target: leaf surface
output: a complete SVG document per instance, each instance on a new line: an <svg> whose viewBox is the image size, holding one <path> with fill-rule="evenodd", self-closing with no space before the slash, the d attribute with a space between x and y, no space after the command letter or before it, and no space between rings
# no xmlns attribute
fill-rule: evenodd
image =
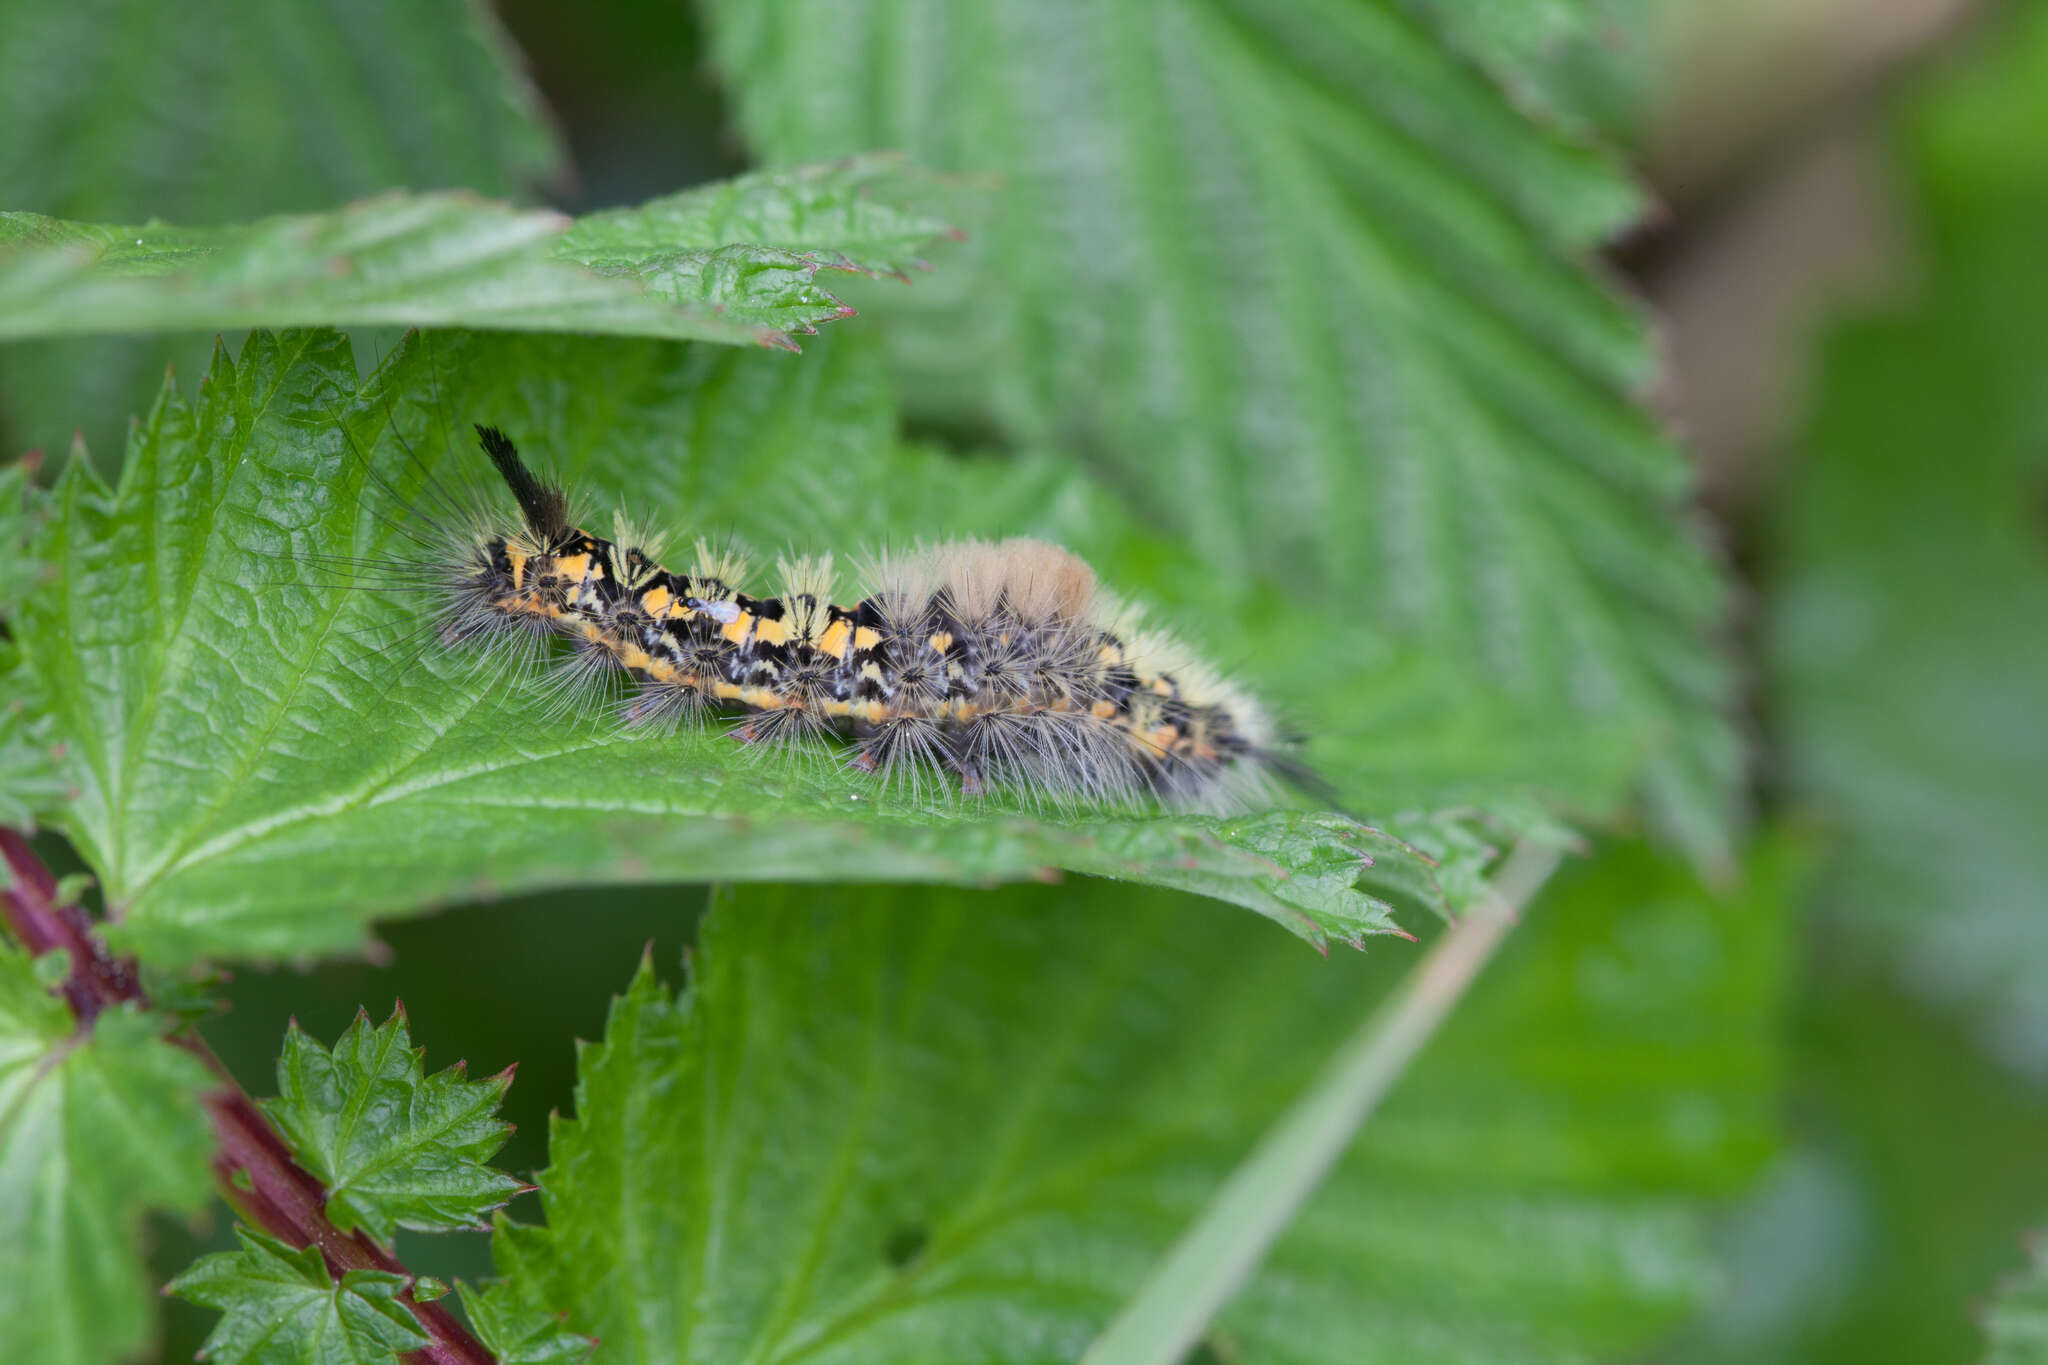
<svg viewBox="0 0 2048 1365"><path fill-rule="evenodd" d="M11 130L0 149L1 208L100 223L164 221L212 226L286 212L306 213L397 187L456 188L517 200L568 173L560 141L492 7L465 0L324 0L254 8L231 0L199 0L171 9L142 0L91 0L79 5L10 4L0 8L0 126ZM123 437L131 414L146 410L171 363L193 376L202 371L212 336L179 334L146 338L101 337L0 346L0 457L39 447L55 455L81 430L96 448L109 449Z"/></svg>
<svg viewBox="0 0 2048 1365"><path fill-rule="evenodd" d="M594 1339L568 1330L559 1315L533 1308L518 1298L516 1287L508 1281L498 1280L477 1291L464 1282L457 1285L466 1317L481 1342L496 1356L500 1365L577 1365L590 1358L597 1344Z"/></svg>
<svg viewBox="0 0 2048 1365"><path fill-rule="evenodd" d="M212 1193L207 1161L212 1144L199 1099L214 1081L197 1058L160 1040L160 1021L128 1007L107 1010L83 1031L25 954L0 941L0 1333L9 1360L31 1365L99 1365L137 1352L147 1340L154 1305L138 1244L144 1211L195 1214Z"/></svg>
<svg viewBox="0 0 2048 1365"><path fill-rule="evenodd" d="M834 546L988 531L1047 533L1111 568L1132 552L1107 519L1074 515L1076 477L897 450L894 415L872 357L855 347L792 363L786 357L628 342L506 337L420 339L359 386L344 339L330 332L255 338L233 364L223 352L194 403L167 389L111 491L80 462L65 472L38 553L62 571L23 614L21 649L68 745L65 772L81 794L64 823L106 887L120 940L155 961L330 951L355 945L368 918L519 888L602 882L749 879L987 882L1070 870L1190 889L1251 907L1316 943L1393 931L1389 895L1438 907L1493 856L1487 833L1456 814L1411 813L1392 827L1435 859L1336 813L1286 809L1233 817L1060 815L993 798L976 806L944 793L889 793L830 753L755 757L716 732L623 733L599 705L565 709L541 687L507 677L503 659L443 648L419 630L424 601L352 566L409 550L392 496L437 470L453 489L472 485L480 464L458 422L492 420L601 509L620 497L655 524L738 536L741 544Z"/></svg>
<svg viewBox="0 0 2048 1365"><path fill-rule="evenodd" d="M811 280L819 269L894 274L910 248L944 235L947 227L910 204L920 180L893 157L870 157L783 174L761 174L575 222L553 212L518 210L461 195L392 192L327 212L276 217L235 227L110 226L0 213L0 340L111 331L383 324L597 332L796 347L789 334L851 312ZM777 234L757 239L721 235L743 227ZM828 255L818 233L845 230Z"/></svg>
<svg viewBox="0 0 2048 1365"><path fill-rule="evenodd" d="M695 986L677 998L645 963L580 1065L574 1115L551 1129L545 1228L499 1223L499 1270L625 1362L1012 1362L1074 1359L1323 1057L1327 1039L1364 1015L1408 954L1315 960L1240 918L1159 893L1082 883L985 894L741 888L715 906L700 935ZM1717 901L1678 868L1620 849L1541 899L1493 972L1401 1086L1209 1340L1215 1358L1286 1362L1493 1359L1568 1361L1629 1352L1702 1299L1715 1282L1697 1204L1740 1183L1769 1145L1775 1074L1770 1047L1792 860L1774 848L1741 893Z"/></svg>
<svg viewBox="0 0 2048 1365"><path fill-rule="evenodd" d="M42 494L33 479L35 464L27 459L0 466L0 622L17 615L21 600L41 576L41 570L28 551L31 532L42 505Z"/></svg>
<svg viewBox="0 0 2048 1365"><path fill-rule="evenodd" d="M1410 8L1439 28L1448 43L1469 55L1499 82L1513 102L1530 115L1578 137L1603 137L1628 146L1646 129L1667 64L1662 59L1678 7L1663 0L1550 0L1534 5L1515 0L1410 0Z"/></svg>
<svg viewBox="0 0 2048 1365"><path fill-rule="evenodd" d="M774 5L708 0L714 50L731 79L741 128L771 165L890 145L939 170L999 176L1001 186L961 262L913 299L891 300L898 365L917 418L1076 450L1157 525L1194 544L1223 577L1263 576L1323 610L1326 646L1362 707L1429 708L1435 681L1478 695L1479 752L1527 753L1530 731L1625 754L1620 795L1645 789L1660 821L1705 861L1726 860L1739 768L1726 669L1712 645L1723 586L1682 512L1691 476L1679 451L1637 404L1657 369L1644 317L1590 265L1586 253L1634 220L1642 199L1609 158L1527 118L1436 25L1446 7L1389 0L1162 0L1107 6L1072 0L961 7L934 0L806 0ZM1565 763L1547 777L1548 800L1604 818L1618 812L1617 789ZM1596 6L1567 5L1545 39L1596 40ZM1536 43L1510 39L1487 56L1494 70L1528 71ZM1479 21L1444 21L1469 41Z"/></svg>
<svg viewBox="0 0 2048 1365"><path fill-rule="evenodd" d="M23 598L44 578L44 570L30 552L31 533L44 504L42 491L33 483L33 463L24 460L0 467L0 825L31 831L39 814L54 807L69 794L60 764L61 752L54 738L54 721L23 694L30 683L5 632L18 615Z"/></svg>
<svg viewBox="0 0 2048 1365"><path fill-rule="evenodd" d="M235 1229L242 1250L209 1254L168 1284L167 1292L222 1312L224 1317L207 1339L200 1357L217 1365L396 1365L400 1354L430 1344L411 1311L398 1298L408 1285L404 1276L366 1269L352 1269L333 1279L317 1247L297 1248L240 1225Z"/></svg>
<svg viewBox="0 0 2048 1365"><path fill-rule="evenodd" d="M12 694L22 677L18 672L0 673L0 825L26 831L34 830L39 815L54 809L73 793L63 773L63 747L54 740L55 721L48 715L32 715L25 700Z"/></svg>
<svg viewBox="0 0 2048 1365"><path fill-rule="evenodd" d="M330 1051L292 1024L278 1062L279 1095L261 1106L300 1162L327 1187L327 1217L345 1233L360 1228L388 1247L398 1225L429 1232L486 1227L485 1216L523 1189L523 1183L488 1166L511 1130L496 1114L511 1073L471 1082L459 1064L429 1076L424 1073L422 1049L414 1049L402 1011L383 1024L374 1027L361 1012Z"/></svg>

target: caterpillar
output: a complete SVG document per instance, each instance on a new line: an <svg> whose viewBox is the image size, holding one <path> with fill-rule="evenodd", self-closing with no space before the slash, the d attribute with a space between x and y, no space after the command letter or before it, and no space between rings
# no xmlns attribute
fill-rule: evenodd
<svg viewBox="0 0 2048 1365"><path fill-rule="evenodd" d="M629 680L618 718L629 726L677 724L727 712L736 741L765 749L813 741L844 743L851 766L899 787L949 786L968 797L998 792L1061 807L1152 799L1174 808L1223 813L1272 802L1275 776L1312 785L1258 704L1102 589L1083 559L1038 539L955 540L873 555L862 594L848 606L834 603L831 556L779 559L776 596L749 595L743 555L698 539L687 573L665 568L666 537L638 531L620 513L607 538L574 518L566 490L535 472L498 427L476 425L478 443L517 507L518 517L440 494L449 515L407 532L423 552L397 566L437 598L424 634L448 646L517 642L531 659L555 636L570 642L556 685L571 697L607 676Z"/></svg>

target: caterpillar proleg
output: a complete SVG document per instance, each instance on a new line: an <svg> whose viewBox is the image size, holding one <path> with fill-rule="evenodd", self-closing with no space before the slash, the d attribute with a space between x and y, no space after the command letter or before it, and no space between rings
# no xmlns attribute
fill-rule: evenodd
<svg viewBox="0 0 2048 1365"><path fill-rule="evenodd" d="M1010 793L1029 803L1073 807L1154 799L1176 808L1226 812L1271 800L1271 775L1298 776L1260 706L1100 587L1091 568L1068 550L1034 539L947 541L873 555L850 602L836 600L832 557L779 560L770 596L748 592L744 557L700 539L682 571L666 567L664 538L635 531L621 515L604 536L576 517L566 492L534 471L500 429L477 425L478 442L518 507L516 519L495 510L455 516L414 540L427 554L403 567L439 594L430 635L446 645L567 638L560 685L573 694L606 674L628 680L619 718L634 727L730 714L733 737L748 745L841 744L852 766L900 788Z"/></svg>

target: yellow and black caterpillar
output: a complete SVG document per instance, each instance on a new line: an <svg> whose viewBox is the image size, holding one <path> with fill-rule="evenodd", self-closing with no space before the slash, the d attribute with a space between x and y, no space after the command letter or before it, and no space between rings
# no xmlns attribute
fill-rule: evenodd
<svg viewBox="0 0 2048 1365"><path fill-rule="evenodd" d="M745 562L700 541L688 574L663 567L661 538L637 535L619 518L609 540L576 524L565 492L534 473L501 430L477 426L482 447L518 504L520 521L468 515L440 526L430 560L409 565L441 594L435 625L443 642L557 634L572 641L568 685L621 671L634 681L622 717L633 724L693 718L710 708L742 712L732 732L742 742L767 744L845 735L854 766L916 789L943 773L965 795L1007 791L1031 802L1112 803L1149 794L1176 807L1226 811L1266 797L1269 773L1300 777L1257 705L1099 590L1090 566L1062 548L1031 539L951 541L876 558L866 594L846 607L831 602L831 558L782 561L780 595L755 598L740 589Z"/></svg>

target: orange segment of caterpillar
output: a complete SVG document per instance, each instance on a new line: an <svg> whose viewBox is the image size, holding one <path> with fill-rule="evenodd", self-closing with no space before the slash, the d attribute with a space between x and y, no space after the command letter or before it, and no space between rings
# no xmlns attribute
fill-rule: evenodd
<svg viewBox="0 0 2048 1365"><path fill-rule="evenodd" d="M877 557L864 593L841 605L830 556L781 562L774 596L744 591L745 561L700 541L687 573L665 567L659 540L633 532L620 517L606 539L574 521L566 494L533 472L500 430L478 426L479 441L521 509L518 523L468 528L450 547L440 634L444 641L546 631L573 641L580 671L617 671L633 682L623 716L632 725L696 717L710 707L738 713L735 739L764 747L842 736L852 767L920 790L936 778L969 795L1001 790L1034 802L1111 803L1148 795L1184 809L1235 810L1270 795L1269 775L1293 776L1297 766L1279 750L1259 706L1159 635L1137 627L1135 614L1101 591L1089 566L1065 549L1034 539L952 541Z"/></svg>

